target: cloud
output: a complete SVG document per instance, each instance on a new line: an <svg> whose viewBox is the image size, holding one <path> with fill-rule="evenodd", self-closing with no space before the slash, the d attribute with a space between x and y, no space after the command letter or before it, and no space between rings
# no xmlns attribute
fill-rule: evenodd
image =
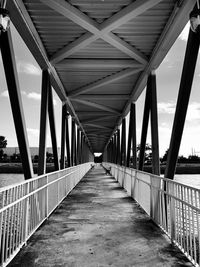
<svg viewBox="0 0 200 267"><path fill-rule="evenodd" d="M30 74L30 75L34 75L38 76L41 75L41 70L37 67L31 63L23 62L24 61L19 61L17 64L18 71L21 73Z"/></svg>
<svg viewBox="0 0 200 267"><path fill-rule="evenodd" d="M187 115L186 119L189 121L200 120L200 103L195 102L191 102L193 103L189 104L188 111L187 110Z"/></svg>
<svg viewBox="0 0 200 267"><path fill-rule="evenodd" d="M188 121L200 120L200 103L195 102L191 102L188 107L186 119ZM171 102L166 103L162 102L163 103L158 103L158 110L159 114L173 114L175 113L175 109L176 107L175 103Z"/></svg>
<svg viewBox="0 0 200 267"><path fill-rule="evenodd" d="M41 101L41 94L39 93L33 92L28 93L26 94L29 99L33 99L37 101ZM54 98L53 100L53 105L56 106L57 104L57 102Z"/></svg>
<svg viewBox="0 0 200 267"><path fill-rule="evenodd" d="M27 132L29 141L29 145L31 146L35 146L38 147L39 141L39 129L33 128L27 128ZM47 133L46 140L46 145L47 147L51 146L52 142L51 144L51 135L50 137L49 133Z"/></svg>
<svg viewBox="0 0 200 267"><path fill-rule="evenodd" d="M30 99L36 100L37 101L41 101L41 94L36 92L32 92L28 93L22 90L21 92L20 90L21 94L22 95L23 95ZM3 97L9 97L8 90L4 90L4 91L0 93L0 96ZM54 98L53 100L53 105L56 106L57 104L57 102Z"/></svg>
<svg viewBox="0 0 200 267"><path fill-rule="evenodd" d="M37 101L41 100L41 94L35 92L31 92L26 94L29 99L30 99L39 100Z"/></svg>
<svg viewBox="0 0 200 267"><path fill-rule="evenodd" d="M32 135L36 137L39 137L39 130L38 129L28 128L27 127L27 131L29 135Z"/></svg>
<svg viewBox="0 0 200 267"><path fill-rule="evenodd" d="M0 95L0 96L5 97L9 97L8 90L4 90Z"/></svg>
<svg viewBox="0 0 200 267"><path fill-rule="evenodd" d="M166 102L160 102L162 103L158 103L158 113L162 114L160 113L174 114L175 112L175 104L172 102L164 103Z"/></svg>
<svg viewBox="0 0 200 267"><path fill-rule="evenodd" d="M178 38L181 40L186 41L187 41L188 37L189 30L190 26L190 22L188 22L182 32L179 36Z"/></svg>

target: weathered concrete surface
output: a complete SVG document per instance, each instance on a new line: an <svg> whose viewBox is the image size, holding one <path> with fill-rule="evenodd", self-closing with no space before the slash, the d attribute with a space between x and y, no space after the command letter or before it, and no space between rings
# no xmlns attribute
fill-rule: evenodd
<svg viewBox="0 0 200 267"><path fill-rule="evenodd" d="M99 167L89 172L78 185L57 209L49 219L34 235L9 266L10 267L62 267L66 266L75 267L99 267L112 266L116 267L147 266L151 267L158 266L192 266L182 254L170 243L168 239L159 228L155 226L145 213L141 209L126 193L111 176L106 176L104 170Z"/></svg>

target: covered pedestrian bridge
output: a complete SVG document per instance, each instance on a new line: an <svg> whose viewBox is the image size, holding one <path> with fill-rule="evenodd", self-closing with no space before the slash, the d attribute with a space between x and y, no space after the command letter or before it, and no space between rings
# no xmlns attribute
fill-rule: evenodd
<svg viewBox="0 0 200 267"><path fill-rule="evenodd" d="M2 205L0 210L1 236L1 265L6 266L28 239L70 192L94 164L94 153L103 153L103 166L92 170L95 182L95 172L107 170L127 192L162 229L192 262L198 266L200 253L199 242L199 200L200 192L196 189L184 186L166 178L173 179L186 115L199 47L199 3L193 0L44 0L1 0L0 19L1 27L0 44L2 57L16 132L26 182L0 190ZM160 178L157 105L156 70L190 18L193 23L189 34L179 91L165 174L165 178ZM38 178L33 178L33 169L28 142L11 32L7 24L9 18L19 33L42 70L41 107L38 173ZM146 92L139 156L137 161L136 132L136 117L135 104L145 88ZM54 89L62 102L62 114L61 145L57 143L52 91ZM46 175L46 141L47 115L49 120L54 160L55 172ZM152 157L152 175L143 172L145 149L149 120L151 125ZM116 258L116 262L112 262L113 266L135 266L131 262L127 265ZM126 116L130 112L129 125L126 125ZM73 122L69 128L69 116ZM58 146L62 148L59 156ZM65 266L72 266L68 261ZM71 139L68 135L71 128ZM86 264L82 266L96 266ZM82 185L88 182L87 178ZM137 261L138 266L143 266Z"/></svg>

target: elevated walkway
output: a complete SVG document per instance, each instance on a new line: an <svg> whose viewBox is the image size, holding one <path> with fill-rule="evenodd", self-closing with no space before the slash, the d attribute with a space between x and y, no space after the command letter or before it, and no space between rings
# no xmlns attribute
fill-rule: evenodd
<svg viewBox="0 0 200 267"><path fill-rule="evenodd" d="M60 205L50 217L30 239L17 256L8 266L11 267L28 267L66 266L81 267L94 267L113 266L117 267L142 266L192 266L180 251L174 247L164 233L155 225L138 205L135 201L133 201L119 185L114 178L105 174L103 167L96 167L87 174L69 195Z"/></svg>

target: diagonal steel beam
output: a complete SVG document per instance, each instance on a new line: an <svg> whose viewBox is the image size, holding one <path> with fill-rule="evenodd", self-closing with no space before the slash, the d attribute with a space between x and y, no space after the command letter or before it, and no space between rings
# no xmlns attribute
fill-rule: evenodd
<svg viewBox="0 0 200 267"><path fill-rule="evenodd" d="M130 76L139 72L143 69L142 68L132 69L133 68L129 68L122 71L116 73L112 75L108 76L103 79L97 81L91 84L75 90L69 93L69 97L75 96L91 91L98 88L109 84L113 82L115 82L123 78Z"/></svg>
<svg viewBox="0 0 200 267"><path fill-rule="evenodd" d="M98 128L107 130L111 130L113 129L105 126L89 123L85 123L84 126L86 126Z"/></svg>
<svg viewBox="0 0 200 267"><path fill-rule="evenodd" d="M66 59L61 61L60 63L56 64L56 69L67 70L65 69L74 70L85 69L85 68L89 69L92 68L102 69L106 69L110 68L114 69L137 68L141 67L141 64L132 59L87 59L83 59L79 58L77 59Z"/></svg>
<svg viewBox="0 0 200 267"><path fill-rule="evenodd" d="M130 45L112 33L111 34L111 30L118 27L141 14L147 10L160 2L162 0L138 0L133 3L126 8L122 10L105 22L100 25L95 21L73 6L67 2L63 0L40 0L45 4L59 13L71 20L75 23L84 28L88 31L95 35L94 39L90 37L85 34L84 38L81 36L77 42L77 40L68 46L65 47L57 53L51 58L53 64L68 56L80 49L88 45L96 39L101 38L112 45L131 57L134 58L143 64L147 64L147 58L140 52L135 48ZM81 40L82 38L85 40Z"/></svg>
<svg viewBox="0 0 200 267"><path fill-rule="evenodd" d="M82 124L87 123L95 122L104 121L109 119L109 121L111 117L112 119L112 117L117 119L119 117L115 114L108 114L108 115L95 118L91 118L83 120L81 120L81 122Z"/></svg>
<svg viewBox="0 0 200 267"><path fill-rule="evenodd" d="M88 94L90 95L87 94L83 95L78 95L74 97L73 96L69 97L73 100L73 98L84 100L113 100L111 101L116 100L121 100L119 101L126 100L127 100L131 97L127 94L122 95L118 94L92 94L94 95Z"/></svg>
<svg viewBox="0 0 200 267"><path fill-rule="evenodd" d="M75 119L77 123L81 128L83 133L85 133L84 130L81 125L73 107L69 99L66 95L65 89L55 69L49 61L47 54L39 35L28 12L27 11L25 6L22 0L7 1L7 7L9 11L12 23L14 24L15 28L19 31L22 38L42 69L49 69L50 75L51 83L53 87L56 91L61 100L67 103L68 109L70 113ZM85 134L86 138L87 138L86 134Z"/></svg>
<svg viewBox="0 0 200 267"><path fill-rule="evenodd" d="M103 34L108 33L124 24L138 16L145 12L147 10L158 4L158 3L162 1L163 0L136 0L131 4L121 10L117 13L115 14L100 25L100 29Z"/></svg>
<svg viewBox="0 0 200 267"><path fill-rule="evenodd" d="M114 109L103 105L88 101L84 100L76 99L74 97L73 101L89 106L95 108L105 111L110 112L108 113L113 113L119 115L120 115L120 112Z"/></svg>
<svg viewBox="0 0 200 267"><path fill-rule="evenodd" d="M77 39L73 42L63 48L55 53L50 59L52 64L55 64L59 62L65 58L67 58L73 54L77 52L87 46L91 43L98 39L98 36L94 35L89 32L86 33Z"/></svg>
<svg viewBox="0 0 200 267"><path fill-rule="evenodd" d="M60 14L69 19L75 23L79 25L83 28L94 34L98 34L99 32L99 24L94 20L90 18L85 14L66 1L64 0L39 0L46 5L55 10Z"/></svg>
<svg viewBox="0 0 200 267"><path fill-rule="evenodd" d="M129 44L123 40L121 39L116 35L111 32L107 34L102 36L102 39L119 50L126 54L132 58L133 58L142 64L146 65L148 60L146 56L144 55L134 47Z"/></svg>

